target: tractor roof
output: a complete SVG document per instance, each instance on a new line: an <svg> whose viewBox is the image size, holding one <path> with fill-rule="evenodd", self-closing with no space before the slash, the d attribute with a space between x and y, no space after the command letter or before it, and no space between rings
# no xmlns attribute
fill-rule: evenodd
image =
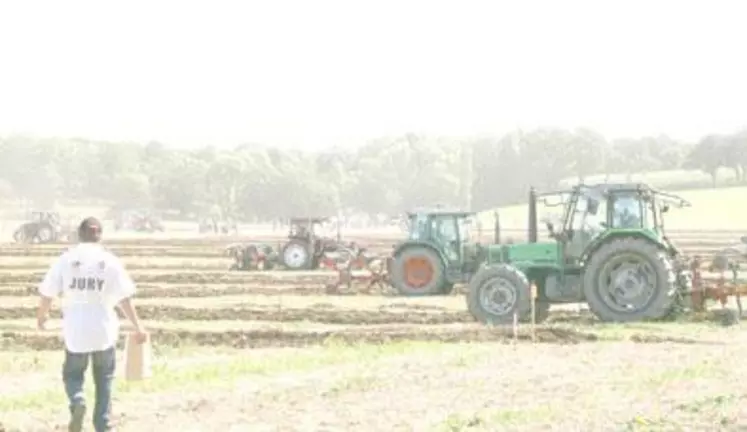
<svg viewBox="0 0 747 432"><path fill-rule="evenodd" d="M583 184L574 186L569 190L556 191L538 194L538 196L544 196L565 194L575 192L579 193L588 192L594 194L604 195L617 192L634 192L651 195L655 195L661 200L670 202L678 206L683 207L690 206L689 202L680 196L673 194L654 188L647 184L634 182L628 183L604 183L587 185Z"/></svg>
<svg viewBox="0 0 747 432"><path fill-rule="evenodd" d="M407 213L408 217L412 217L424 214L428 215L441 216L464 217L468 217L473 215L476 213L467 211L457 210L451 210L439 208L433 209L420 209L413 211Z"/></svg>
<svg viewBox="0 0 747 432"><path fill-rule="evenodd" d="M291 224L304 223L319 223L328 221L332 218L330 217L291 217L289 220Z"/></svg>
<svg viewBox="0 0 747 432"><path fill-rule="evenodd" d="M602 184L584 185L578 185L574 188L581 189L593 189L603 193L621 191L651 192L656 191L648 185L643 183L600 183Z"/></svg>

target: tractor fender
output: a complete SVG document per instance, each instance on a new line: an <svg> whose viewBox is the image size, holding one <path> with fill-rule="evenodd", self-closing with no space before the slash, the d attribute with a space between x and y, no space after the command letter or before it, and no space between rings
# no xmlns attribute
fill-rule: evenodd
<svg viewBox="0 0 747 432"><path fill-rule="evenodd" d="M446 263L447 259L444 253L437 247L433 243L425 241L409 241L396 245L392 253L392 257L395 258L405 250L414 247L424 247L429 249L436 253L439 257L442 263Z"/></svg>
<svg viewBox="0 0 747 432"><path fill-rule="evenodd" d="M579 260L582 266L586 264L591 256L604 244L610 241L626 237L641 239L650 243L663 250L667 251L668 247L664 244L656 241L641 232L623 232L615 233L613 232L600 237L592 241L585 249Z"/></svg>

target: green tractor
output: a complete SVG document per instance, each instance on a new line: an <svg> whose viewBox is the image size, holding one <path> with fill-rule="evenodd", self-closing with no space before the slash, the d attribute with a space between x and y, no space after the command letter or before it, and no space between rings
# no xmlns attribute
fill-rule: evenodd
<svg viewBox="0 0 747 432"><path fill-rule="evenodd" d="M414 296L450 294L455 284L466 283L485 259L486 249L478 244L470 244L470 227L474 213L461 211L451 211L441 209L424 210L408 213L408 236L406 240L396 245L388 269L391 284L403 296Z"/></svg>
<svg viewBox="0 0 747 432"><path fill-rule="evenodd" d="M680 197L654 189L644 184L621 184L579 185L567 191L539 194L530 190L528 242L523 244L489 245L485 262L471 279L467 296L468 309L477 320L486 324L505 324L513 321L514 313L521 320L529 320L534 301L535 318L538 323L546 318L551 304L585 302L600 320L610 322L624 322L664 318L690 291L692 281L681 253L664 234L663 216L672 206L681 207L691 205ZM545 221L551 241L537 242L537 203L538 199L547 205L563 206L562 224L557 227L550 221Z"/></svg>

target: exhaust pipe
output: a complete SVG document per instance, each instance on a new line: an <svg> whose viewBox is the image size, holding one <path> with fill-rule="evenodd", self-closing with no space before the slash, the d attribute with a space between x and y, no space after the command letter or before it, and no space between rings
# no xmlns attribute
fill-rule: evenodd
<svg viewBox="0 0 747 432"><path fill-rule="evenodd" d="M528 243L537 243L538 239L537 212L537 194L535 188L531 187L529 192L528 215Z"/></svg>
<svg viewBox="0 0 747 432"><path fill-rule="evenodd" d="M501 244L501 238L500 221L499 214L496 210L494 213L494 243L497 244Z"/></svg>

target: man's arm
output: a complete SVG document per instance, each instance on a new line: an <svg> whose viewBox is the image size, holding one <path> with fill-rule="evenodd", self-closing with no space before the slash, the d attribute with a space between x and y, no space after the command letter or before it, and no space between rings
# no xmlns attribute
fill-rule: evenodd
<svg viewBox="0 0 747 432"><path fill-rule="evenodd" d="M125 298L119 303L119 307L127 318L132 324L134 328L137 333L144 333L144 331L140 324L138 315L132 302L131 298Z"/></svg>
<svg viewBox="0 0 747 432"><path fill-rule="evenodd" d="M114 279L117 298L117 306L132 324L137 334L142 336L139 337L144 340L144 331L132 301L132 298L136 291L134 283L119 259L115 258L114 271L115 269Z"/></svg>
<svg viewBox="0 0 747 432"><path fill-rule="evenodd" d="M40 298L37 313L37 323L39 328L43 329L49 314L53 298L57 297L62 293L63 287L61 264L62 259L58 258L52 265L48 271L39 287Z"/></svg>

